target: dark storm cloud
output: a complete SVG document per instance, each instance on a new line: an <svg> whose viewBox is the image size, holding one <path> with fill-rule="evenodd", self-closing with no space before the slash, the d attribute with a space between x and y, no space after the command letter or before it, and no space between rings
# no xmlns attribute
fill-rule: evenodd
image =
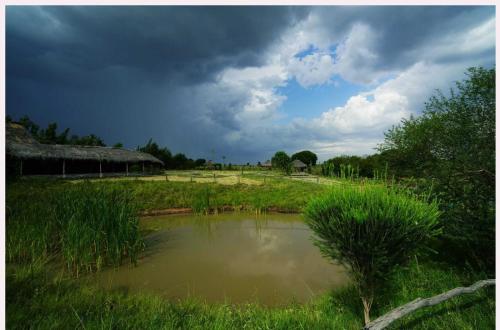
<svg viewBox="0 0 500 330"><path fill-rule="evenodd" d="M93 77L87 74L111 67L122 67L134 70L148 78L153 79L199 82L210 78L213 73L228 65L243 66L259 64L262 51L286 28L304 15L306 10L280 7L71 7L7 7L7 73L9 77L19 76L31 79L53 79L60 82L71 80L66 74L76 74L81 71L81 79L91 81Z"/></svg>

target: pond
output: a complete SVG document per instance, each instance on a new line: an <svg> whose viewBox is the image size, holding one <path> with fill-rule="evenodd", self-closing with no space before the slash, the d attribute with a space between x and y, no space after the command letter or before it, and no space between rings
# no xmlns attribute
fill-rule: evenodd
<svg viewBox="0 0 500 330"><path fill-rule="evenodd" d="M347 275L341 266L331 264L320 255L318 248L311 242L311 232L298 215L281 214L253 215L242 213L233 213L218 215L203 216L185 215L141 218L141 229L150 232L145 239L147 247L137 266L125 265L116 269L109 269L95 275L94 280L103 287L110 289L121 289L131 292L153 292L174 300L193 297L209 302L223 302L234 303L257 302L261 304L271 306L294 302L305 302L317 295L347 284Z"/></svg>

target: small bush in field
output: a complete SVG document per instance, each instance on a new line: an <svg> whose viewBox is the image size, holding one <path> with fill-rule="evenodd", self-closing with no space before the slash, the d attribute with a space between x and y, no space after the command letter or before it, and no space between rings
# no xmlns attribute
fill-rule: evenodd
<svg viewBox="0 0 500 330"><path fill-rule="evenodd" d="M429 203L413 195L381 186L369 185L370 186L337 188L322 196L311 201L305 210L306 222L315 234L315 243L320 249L323 255L346 266L350 273L352 279L358 289L364 308L365 323L369 323L369 314L376 292L388 279L397 266L405 263L409 257L429 239L440 232L437 228L439 212L435 201Z"/></svg>

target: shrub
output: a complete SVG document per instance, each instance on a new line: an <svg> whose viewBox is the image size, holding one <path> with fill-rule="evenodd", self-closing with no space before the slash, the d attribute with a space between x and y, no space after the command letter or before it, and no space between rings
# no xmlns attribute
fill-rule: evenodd
<svg viewBox="0 0 500 330"><path fill-rule="evenodd" d="M411 255L421 247L425 241L439 233L437 226L439 213L436 201L428 203L414 195L381 186L369 185L358 187L348 186L331 190L328 194L311 201L305 211L306 222L315 234L314 241L324 256L346 266L354 283L357 288L364 307L365 322L369 323L369 313L376 293L390 277L397 266L405 263Z"/></svg>

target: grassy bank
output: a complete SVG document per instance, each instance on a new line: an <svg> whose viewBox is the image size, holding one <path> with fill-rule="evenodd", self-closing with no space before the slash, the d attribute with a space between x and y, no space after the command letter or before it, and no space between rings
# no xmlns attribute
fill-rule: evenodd
<svg viewBox="0 0 500 330"><path fill-rule="evenodd" d="M118 264L122 258L134 258L140 251L141 239L138 235L137 212L162 208L189 207L202 212L228 205L259 212L273 207L300 212L311 198L326 191L329 187L312 183L277 180L270 180L260 185L222 185L207 183L151 181L101 181L88 184L60 181L34 180L22 180L8 185L7 190L7 311L7 328L72 328L99 329L104 328L259 329L362 329L362 307L355 289L351 287L324 295L305 305L292 304L281 308L268 308L255 304L236 306L229 304L208 304L198 301L188 300L169 302L157 296L130 294L124 291L104 291L88 283L74 280L75 272L71 262L76 261L83 271L95 271L102 267ZM485 274L455 268L428 260L414 261L408 269L398 271L391 288L375 301L373 316L380 315L395 307L420 297L427 297L486 278ZM459 297L440 305L420 311L398 323L394 327L421 329L488 329L494 327L494 290L489 288L470 296Z"/></svg>
<svg viewBox="0 0 500 330"><path fill-rule="evenodd" d="M230 304L208 304L194 300L170 302L153 295L134 295L118 291L106 292L89 285L77 284L71 280L55 276L42 266L11 266L7 273L7 327L14 329L36 328L43 329L83 328L88 329L114 328L119 329L322 329L362 329L362 308L354 288L348 288L318 297L313 302L303 305L292 304L279 308L268 308L253 304L237 307ZM495 313L494 289L489 288L470 296L459 297L440 305L422 310L395 324L393 328L416 329L494 329ZM481 278L481 274L464 274L437 264L419 264L413 263L410 268L399 272L391 289L375 303L374 315L378 315L418 297L425 297L440 293L457 286L469 284Z"/></svg>
<svg viewBox="0 0 500 330"><path fill-rule="evenodd" d="M300 212L311 198L326 191L328 187L324 185L320 185L313 183L271 179L264 184L256 185L237 184L233 185L226 185L211 183L202 183L155 181L134 180L118 181L97 181L91 183L96 187L109 191L119 190L128 193L136 203L139 211L144 211L171 208L192 208L196 211L202 212L211 209L220 209L224 206L231 206L237 209L252 211L264 211L269 208L278 208L282 210L293 212ZM8 186L7 205L18 200L29 200L38 202L60 192L76 190L83 182L74 183L70 181L42 180L22 180Z"/></svg>

